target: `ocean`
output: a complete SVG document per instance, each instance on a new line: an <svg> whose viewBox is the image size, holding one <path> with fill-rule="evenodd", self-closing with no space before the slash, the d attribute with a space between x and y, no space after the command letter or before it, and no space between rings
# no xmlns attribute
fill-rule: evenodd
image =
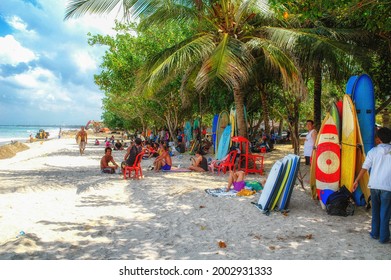
<svg viewBox="0 0 391 280"><path fill-rule="evenodd" d="M28 140L31 134L34 138L41 128L42 129L49 133L49 139L57 138L61 127L61 131L80 129L81 125L66 125L62 126L58 125L59 126L51 125L0 125L0 145L8 144L12 141L18 141L23 142Z"/></svg>

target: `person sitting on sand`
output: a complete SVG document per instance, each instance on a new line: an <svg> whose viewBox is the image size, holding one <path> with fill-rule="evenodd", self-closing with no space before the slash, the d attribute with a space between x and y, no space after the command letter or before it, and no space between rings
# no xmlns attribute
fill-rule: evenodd
<svg viewBox="0 0 391 280"><path fill-rule="evenodd" d="M117 150L124 150L123 145L118 138L117 141L114 146L114 149Z"/></svg>
<svg viewBox="0 0 391 280"><path fill-rule="evenodd" d="M140 138L136 138L134 143L129 146L126 153L124 157L124 162L121 163L122 170L126 166L133 166L134 163L138 154L142 152L142 145L141 147L142 142Z"/></svg>
<svg viewBox="0 0 391 280"><path fill-rule="evenodd" d="M243 189L245 186L245 172L243 171L237 171L235 172L231 170L229 172L228 185L226 190L227 192L231 190L232 185L235 191L239 191Z"/></svg>
<svg viewBox="0 0 391 280"><path fill-rule="evenodd" d="M244 171L240 170L241 171L234 171L230 170L229 173L228 181L228 185L226 191L230 191L232 186L235 191L239 192L243 189L244 189L246 185L245 176L246 175ZM262 182L252 181L247 182L252 184L250 185L254 185L254 182L257 186L258 187L252 186L252 190L258 191L262 190L262 186L266 183L266 179L265 178Z"/></svg>
<svg viewBox="0 0 391 280"><path fill-rule="evenodd" d="M112 150L110 147L106 147L105 150L105 154L102 158L100 162L100 164L101 172L104 173L114 174L117 168L119 167L117 163L115 162L113 157L112 156ZM114 165L109 165L109 163L111 163Z"/></svg>
<svg viewBox="0 0 391 280"><path fill-rule="evenodd" d="M100 143L98 139L96 139L95 142L94 146L95 145L100 145Z"/></svg>
<svg viewBox="0 0 391 280"><path fill-rule="evenodd" d="M196 150L198 151L195 154L195 159L192 158L193 162L191 166L189 168L190 170L198 172L203 172L208 171L208 165L207 160L202 154L200 150Z"/></svg>
<svg viewBox="0 0 391 280"><path fill-rule="evenodd" d="M184 153L186 152L186 148L185 144L182 140L182 137L181 140L178 140L178 144L177 147L174 148L180 153Z"/></svg>
<svg viewBox="0 0 391 280"><path fill-rule="evenodd" d="M163 145L163 149L162 154L155 159L154 164L154 168L155 172L159 171L160 169L163 170L171 170L172 162L172 160L169 152L169 148L164 144Z"/></svg>

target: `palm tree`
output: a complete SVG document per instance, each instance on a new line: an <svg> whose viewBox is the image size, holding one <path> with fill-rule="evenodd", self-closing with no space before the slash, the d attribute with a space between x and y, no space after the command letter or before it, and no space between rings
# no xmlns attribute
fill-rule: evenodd
<svg viewBox="0 0 391 280"><path fill-rule="evenodd" d="M293 61L283 48L279 47L272 41L266 27L260 26L261 20L270 13L266 1L246 0L218 0L214 1L188 0L137 0L133 1L117 0L70 0L65 15L65 19L80 16L88 12L93 13L106 13L112 10L121 3L126 16L139 20L140 29L148 24L162 24L172 20L181 21L185 24L195 24L197 28L197 34L168 49L150 61L142 81L143 91L152 91L159 87L161 82L178 75L184 75L189 70L193 67L195 75L194 84L196 91L205 92L208 88L209 82L213 79L220 79L233 92L235 105L237 111L239 135L247 137L247 131L244 113L244 99L245 95L242 89L251 76L255 60L252 51L257 50L261 51L265 60L275 68L279 70L284 81L291 83L298 79L298 72Z"/></svg>

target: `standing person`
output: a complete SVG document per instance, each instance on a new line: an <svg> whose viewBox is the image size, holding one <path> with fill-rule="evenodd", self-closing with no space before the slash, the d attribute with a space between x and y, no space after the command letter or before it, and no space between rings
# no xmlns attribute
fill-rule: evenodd
<svg viewBox="0 0 391 280"><path fill-rule="evenodd" d="M79 145L80 156L81 155L83 155L86 147L87 141L87 132L85 130L84 126L81 126L81 130L76 134L76 141Z"/></svg>
<svg viewBox="0 0 391 280"><path fill-rule="evenodd" d="M117 163L115 162L113 157L112 156L112 150L110 147L106 147L105 150L105 154L102 158L100 162L100 164L101 172L104 173L114 174L116 169L119 167ZM109 165L109 163L111 163L114 165Z"/></svg>
<svg viewBox="0 0 391 280"><path fill-rule="evenodd" d="M378 145L370 150L368 153L360 171L353 185L353 191L357 188L359 179L371 168L371 171L368 186L370 188L372 207L372 219L370 236L374 239L379 239L379 243L386 243L390 242L390 234L389 223L391 215L391 144L391 130L385 127L380 129L376 133L375 141Z"/></svg>
<svg viewBox="0 0 391 280"><path fill-rule="evenodd" d="M196 157L192 164L189 168L190 170L198 172L203 172L208 171L208 166L207 159L203 156L201 151L199 150L197 150L195 154L195 158Z"/></svg>
<svg viewBox="0 0 391 280"><path fill-rule="evenodd" d="M310 165L311 161L311 157L312 153L315 143L317 135L317 131L315 130L314 123L312 120L307 120L306 124L308 132L304 144L304 149L305 163L306 165Z"/></svg>

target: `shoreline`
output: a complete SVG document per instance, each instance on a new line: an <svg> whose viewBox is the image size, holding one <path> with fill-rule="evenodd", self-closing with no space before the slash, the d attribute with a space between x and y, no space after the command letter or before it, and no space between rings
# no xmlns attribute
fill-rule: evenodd
<svg viewBox="0 0 391 280"><path fill-rule="evenodd" d="M94 146L92 137L87 146L86 155L80 156L74 137L63 138L28 144L30 148L9 159L0 160L0 228L0 259L50 260L113 260L251 260L255 259L272 260L328 260L347 259L351 260L390 259L389 247L369 238L370 213L358 206L354 216L345 217L329 216L320 206L318 201L312 201L308 184L308 167L301 165L301 172L304 177L304 189L299 184L294 187L289 212L284 215L275 211L266 216L250 203L259 200L259 193L245 197L213 197L205 193L205 189L225 187L227 183L227 174L208 173L164 173L146 170L153 160L142 160L144 178L140 180L124 180L122 174L100 174L99 161L104 152L104 145ZM263 176L249 174L248 179L260 180L265 179L274 161L293 151L290 146L277 144L274 151L265 155L265 172ZM181 157L173 156L173 166L187 166L191 155L185 154ZM114 160L118 163L123 159L125 151L113 151ZM226 243L226 248L219 248L219 241Z"/></svg>

